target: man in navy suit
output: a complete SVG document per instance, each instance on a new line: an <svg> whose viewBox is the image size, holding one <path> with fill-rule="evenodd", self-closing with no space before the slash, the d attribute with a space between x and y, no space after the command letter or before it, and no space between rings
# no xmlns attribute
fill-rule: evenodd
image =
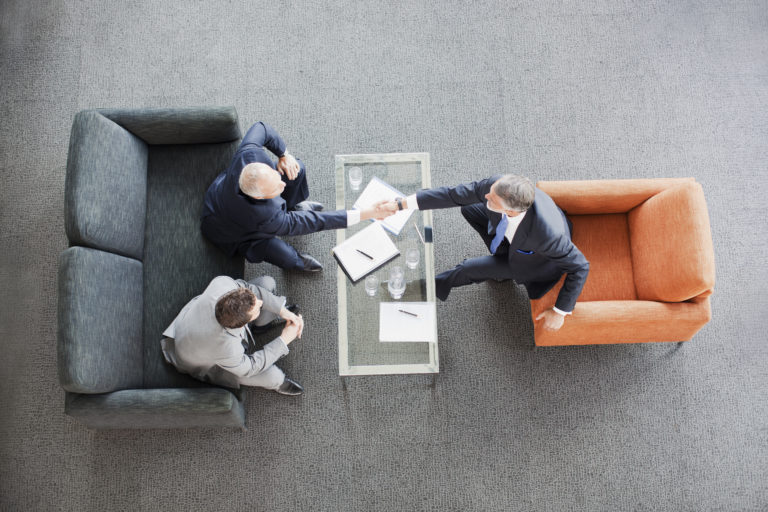
<svg viewBox="0 0 768 512"><path fill-rule="evenodd" d="M400 208L428 210L460 206L462 215L479 234L492 255L468 259L450 270L436 276L436 293L439 299L446 300L452 288L480 282L490 279L501 280L513 279L526 287L529 297L533 299L540 298L555 285L564 273L566 278L554 307L541 313L536 320L544 319L544 329L557 330L562 326L565 317L571 313L588 275L589 263L571 240L571 225L565 215L547 194L536 188L527 178L514 175L497 176L457 186L422 190L411 196L393 202Z"/></svg>
<svg viewBox="0 0 768 512"><path fill-rule="evenodd" d="M373 218L382 219L394 213L397 209L382 202L366 210L337 211L323 212L323 204L307 201L309 195L305 165L287 152L285 143L273 128L259 121L249 129L237 150L228 168L215 179L206 192L201 227L204 236L230 256L239 254L254 263L265 261L286 269L319 272L323 266L309 254L301 254L289 244L278 237L300 235L331 229L345 228L362 220ZM266 150L278 157L276 166Z"/></svg>

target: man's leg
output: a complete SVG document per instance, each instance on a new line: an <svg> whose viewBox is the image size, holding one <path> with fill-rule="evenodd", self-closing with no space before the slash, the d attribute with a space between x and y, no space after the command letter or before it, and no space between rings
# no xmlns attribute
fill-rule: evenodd
<svg viewBox="0 0 768 512"><path fill-rule="evenodd" d="M488 233L488 226L489 218L487 214L487 210L485 206L481 204L471 204L473 205L462 206L460 211L472 228L476 230L483 240L490 252L490 246L494 236Z"/></svg>
<svg viewBox="0 0 768 512"><path fill-rule="evenodd" d="M245 378L240 378L240 384L246 386L260 387L271 390L277 390L282 385L286 378L284 372L274 364L258 374Z"/></svg>
<svg viewBox="0 0 768 512"><path fill-rule="evenodd" d="M467 259L449 271L443 272L436 277L436 295L440 300L445 301L453 287L463 286L474 283L479 283L489 279L501 280L512 279L512 273L507 260L507 255L501 256L486 256Z"/></svg>
<svg viewBox="0 0 768 512"><path fill-rule="evenodd" d="M270 293L274 294L276 287L276 281L270 276L261 276L248 281L249 284L266 289ZM280 318L278 314L262 309L258 317L254 321L249 324L252 327L261 327L269 324L275 319Z"/></svg>
<svg viewBox="0 0 768 512"><path fill-rule="evenodd" d="M279 238L273 236L273 238L258 240L251 243L248 247L244 255L247 260L252 263L268 262L281 268L289 270L298 269L300 270L304 268L303 259L296 250L291 245Z"/></svg>
<svg viewBox="0 0 768 512"><path fill-rule="evenodd" d="M298 203L306 200L309 196L308 184L306 178L306 173L305 166L301 160L297 159L300 169L300 170L297 176L294 180L289 180L286 175L283 175L281 179L287 185L281 195L281 197L286 201L286 205L289 210L293 209Z"/></svg>

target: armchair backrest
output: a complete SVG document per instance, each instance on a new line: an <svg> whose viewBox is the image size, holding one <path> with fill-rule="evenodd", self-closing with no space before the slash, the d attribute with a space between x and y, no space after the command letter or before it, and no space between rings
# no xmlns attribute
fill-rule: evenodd
<svg viewBox="0 0 768 512"><path fill-rule="evenodd" d="M629 211L628 218L634 278L639 299L669 302L682 302L711 291L714 287L715 275L714 255L708 212L702 188L698 183L691 182L665 189Z"/></svg>

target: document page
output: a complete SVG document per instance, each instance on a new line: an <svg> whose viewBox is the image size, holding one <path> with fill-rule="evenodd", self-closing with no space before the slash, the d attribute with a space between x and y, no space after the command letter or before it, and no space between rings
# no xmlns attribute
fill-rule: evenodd
<svg viewBox="0 0 768 512"><path fill-rule="evenodd" d="M379 336L381 342L436 342L436 306L434 302L381 302L380 307L380 332Z"/></svg>
<svg viewBox="0 0 768 512"><path fill-rule="evenodd" d="M364 209L371 206L379 201L386 200L393 200L398 197L405 197L401 192L377 177L373 177L353 205L354 209ZM381 221L375 221L383 224L385 228L397 236L400 232L410 217L414 210L403 210Z"/></svg>

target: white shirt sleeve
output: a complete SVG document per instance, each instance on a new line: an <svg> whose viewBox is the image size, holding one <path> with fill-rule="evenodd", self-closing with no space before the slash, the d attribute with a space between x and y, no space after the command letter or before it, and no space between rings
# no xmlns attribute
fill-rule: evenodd
<svg viewBox="0 0 768 512"><path fill-rule="evenodd" d="M417 201L417 197L416 193L406 197L407 206L408 207L404 209L413 210L418 210L419 208Z"/></svg>
<svg viewBox="0 0 768 512"><path fill-rule="evenodd" d="M551 308L557 313L564 316L570 315L573 313L571 312L565 312L555 307Z"/></svg>
<svg viewBox="0 0 768 512"><path fill-rule="evenodd" d="M347 226L351 226L360 222L360 218L361 214L359 210L347 210Z"/></svg>

